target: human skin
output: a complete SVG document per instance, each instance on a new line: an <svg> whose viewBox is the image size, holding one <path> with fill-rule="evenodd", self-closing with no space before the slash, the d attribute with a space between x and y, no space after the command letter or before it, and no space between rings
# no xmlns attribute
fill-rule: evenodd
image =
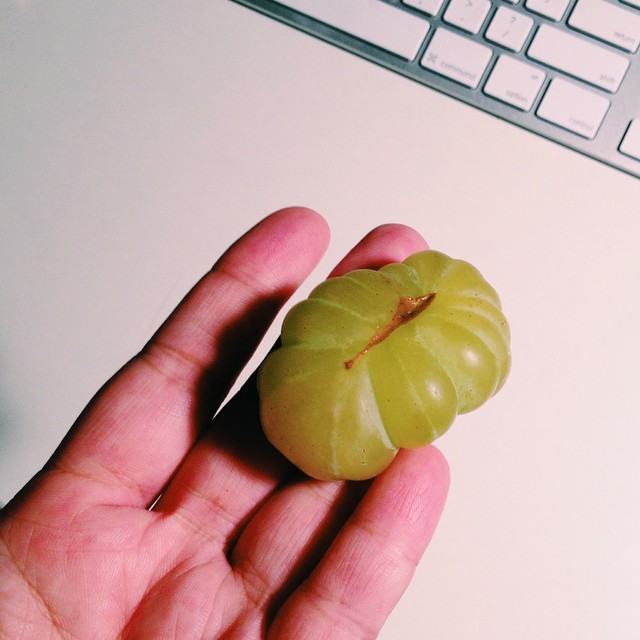
<svg viewBox="0 0 640 640"><path fill-rule="evenodd" d="M304 208L290 208L268 216L240 239L215 264L156 333L152 340L101 389L79 418L50 461L0 514L0 638L165 639L350 639L375 637L409 583L441 515L449 483L448 467L441 453L432 446L400 453L387 470L371 482L317 481L303 475L268 444L260 428L254 378L211 420L280 307L318 263L329 242L329 229L321 215ZM427 247L418 232L397 223L374 229L344 258L331 275L362 267L376 268Z"/></svg>

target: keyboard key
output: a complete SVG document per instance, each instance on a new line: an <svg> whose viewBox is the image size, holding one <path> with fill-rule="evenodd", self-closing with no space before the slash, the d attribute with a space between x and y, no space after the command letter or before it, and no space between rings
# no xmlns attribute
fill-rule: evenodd
<svg viewBox="0 0 640 640"><path fill-rule="evenodd" d="M501 55L492 71L484 88L484 93L524 111L530 110L541 88L546 76L541 70L533 66L506 55Z"/></svg>
<svg viewBox="0 0 640 640"><path fill-rule="evenodd" d="M625 56L553 27L543 24L538 30L526 53L530 58L566 73L584 81L611 92L617 91L628 68L629 62Z"/></svg>
<svg viewBox="0 0 640 640"><path fill-rule="evenodd" d="M485 20L492 3L488 0L451 0L443 16L444 21L472 34L478 34Z"/></svg>
<svg viewBox="0 0 640 640"><path fill-rule="evenodd" d="M280 4L296 10L302 13L399 56L407 61L415 59L430 27L428 22L413 14L378 0L321 0L275 0Z"/></svg>
<svg viewBox="0 0 640 640"><path fill-rule="evenodd" d="M531 17L503 6L500 6L494 15L485 34L486 39L502 46L514 52L519 52L522 48L533 26L534 22Z"/></svg>
<svg viewBox="0 0 640 640"><path fill-rule="evenodd" d="M526 0L525 7L529 10L533 12L546 17L557 22L561 20L566 10L570 3L570 0Z"/></svg>
<svg viewBox="0 0 640 640"><path fill-rule="evenodd" d="M640 117L631 122L620 145L619 150L623 153L636 159L640 160Z"/></svg>
<svg viewBox="0 0 640 640"><path fill-rule="evenodd" d="M431 16L435 16L439 12L441 8L444 3L444 0L402 0L404 4L408 5L421 11Z"/></svg>
<svg viewBox="0 0 640 640"><path fill-rule="evenodd" d="M579 0L572 13L568 22L571 27L588 34L633 53L637 51L640 44L640 13L632 11L602 0Z"/></svg>
<svg viewBox="0 0 640 640"><path fill-rule="evenodd" d="M491 59L492 55L491 49L468 38L454 33L445 29L439 28L435 33L429 44L421 61L422 66L471 88L475 88L479 85L481 78Z"/></svg>
<svg viewBox="0 0 640 640"><path fill-rule="evenodd" d="M609 100L602 96L561 79L553 79L536 112L540 118L564 128L584 137L590 139L594 138L605 116L610 104Z"/></svg>

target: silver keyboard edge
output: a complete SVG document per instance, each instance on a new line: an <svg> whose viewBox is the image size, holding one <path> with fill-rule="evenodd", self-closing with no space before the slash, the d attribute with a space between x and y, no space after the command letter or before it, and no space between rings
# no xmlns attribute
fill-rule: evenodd
<svg viewBox="0 0 640 640"><path fill-rule="evenodd" d="M397 1L387 3L429 21L432 27L415 60L407 62L396 56L287 7L271 0L231 0L349 52L485 112L640 179L640 162L619 152L618 148L631 117L625 110L635 103L638 111L634 117L640 117L640 52L636 57L610 111L595 140L588 140L542 120L534 114L550 80L556 77L567 78L565 74L546 67L542 67L547 77L543 88L530 111L522 112L484 94L481 89L484 83L485 77L478 88L472 90L425 69L418 63L436 28L443 24L439 18L432 18ZM499 46L483 39L483 44L491 48L496 58L498 54L510 53ZM539 24L550 23L546 19L530 13L535 22L534 31ZM492 0L493 10L502 3ZM494 61L486 73L493 68Z"/></svg>

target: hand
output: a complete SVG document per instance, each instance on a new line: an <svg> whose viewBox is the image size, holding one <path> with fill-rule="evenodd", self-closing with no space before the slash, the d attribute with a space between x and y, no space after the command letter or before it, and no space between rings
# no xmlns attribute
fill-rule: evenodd
<svg viewBox="0 0 640 640"><path fill-rule="evenodd" d="M280 306L316 265L328 241L327 225L319 215L304 209L288 209L269 216L231 247L189 294L145 348L116 375L89 404L50 462L0 514L0 638L160 639L165 638L309 639L374 638L407 585L440 517L448 485L448 468L435 447L400 452L390 468L370 483L320 482L302 475L268 444L259 427L256 388L253 380L210 421ZM371 232L338 266L333 275L363 266L378 267L427 246L417 233L402 225L386 225Z"/></svg>

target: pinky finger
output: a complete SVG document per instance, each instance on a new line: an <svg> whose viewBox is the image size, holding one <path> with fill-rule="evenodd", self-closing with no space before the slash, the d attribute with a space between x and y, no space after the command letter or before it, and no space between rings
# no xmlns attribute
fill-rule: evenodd
<svg viewBox="0 0 640 640"><path fill-rule="evenodd" d="M269 638L302 638L309 640L331 637L336 640L359 638L375 638L407 587L436 527L444 506L449 484L448 466L442 454L433 446L417 450L401 450L393 464L374 481L359 506L346 524L321 562L308 578L289 599L274 620Z"/></svg>

